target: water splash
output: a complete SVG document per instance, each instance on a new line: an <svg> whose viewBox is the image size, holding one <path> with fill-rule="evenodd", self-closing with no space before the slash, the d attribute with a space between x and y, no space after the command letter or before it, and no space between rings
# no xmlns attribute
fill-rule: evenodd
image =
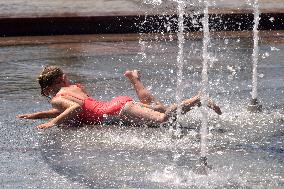
<svg viewBox="0 0 284 189"><path fill-rule="evenodd" d="M180 167L168 166L162 170L158 170L148 176L149 180L153 182L162 183L166 184L172 188L211 188L209 189L218 188L245 188L246 182L239 177L241 176L236 173L234 173L227 167L222 167L217 170L211 171L208 175L204 175L196 174L193 170L184 169Z"/></svg>
<svg viewBox="0 0 284 189"><path fill-rule="evenodd" d="M161 5L162 4L162 0L144 0L144 3L147 4L157 5Z"/></svg>
<svg viewBox="0 0 284 189"><path fill-rule="evenodd" d="M140 34L139 41L138 40L140 48L141 49L139 53L137 54L141 56L141 61L145 59L147 59L146 48L146 43L142 38L142 34Z"/></svg>

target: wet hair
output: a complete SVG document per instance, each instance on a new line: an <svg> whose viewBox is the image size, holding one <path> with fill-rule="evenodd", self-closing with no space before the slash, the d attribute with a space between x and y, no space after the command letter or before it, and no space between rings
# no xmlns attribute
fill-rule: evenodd
<svg viewBox="0 0 284 189"><path fill-rule="evenodd" d="M45 88L46 88L52 85L55 80L63 75L63 71L59 67L55 66L46 66L41 72L38 77L37 79L41 88L41 93L44 97L45 96L44 92L43 92Z"/></svg>

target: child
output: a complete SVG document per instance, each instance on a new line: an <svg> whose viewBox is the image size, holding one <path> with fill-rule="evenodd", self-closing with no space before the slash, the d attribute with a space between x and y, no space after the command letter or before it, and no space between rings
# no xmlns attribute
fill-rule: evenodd
<svg viewBox="0 0 284 189"><path fill-rule="evenodd" d="M49 110L45 111L28 114L18 115L17 118L34 119L53 118L45 123L39 125L36 127L42 129L65 123L74 123L78 124L82 123L89 124L99 124L103 122L106 116L116 116L123 121L129 121L135 124L146 124L152 126L156 126L169 120L170 117L176 112L177 106L175 104L168 107L165 107L161 102L157 101L143 85L140 80L139 73L137 70L131 71L126 71L124 75L129 79L135 89L140 102L134 102L132 98L127 96L120 96L113 98L110 102L99 101L89 96L82 86L78 84L76 85L71 85L67 77L59 67L53 66L46 66L39 76L38 81L40 85L42 95L51 98L50 102L53 108ZM192 109L195 105L200 105L200 96L196 96L182 102L181 106L183 114ZM217 114L222 114L220 108L210 101L208 106L213 109Z"/></svg>

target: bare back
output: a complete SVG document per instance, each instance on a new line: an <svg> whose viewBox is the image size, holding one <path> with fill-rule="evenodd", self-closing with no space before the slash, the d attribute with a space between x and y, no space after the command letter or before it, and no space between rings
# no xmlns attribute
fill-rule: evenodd
<svg viewBox="0 0 284 189"><path fill-rule="evenodd" d="M73 102L75 102L81 105L83 105L85 99L89 97L89 96L86 92L83 87L76 85L71 85L67 87L62 87L55 97L61 97L65 99L69 100Z"/></svg>

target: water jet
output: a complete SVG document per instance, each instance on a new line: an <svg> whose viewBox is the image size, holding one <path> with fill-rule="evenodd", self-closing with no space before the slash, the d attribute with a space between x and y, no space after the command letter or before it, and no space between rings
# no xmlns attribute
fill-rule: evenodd
<svg viewBox="0 0 284 189"><path fill-rule="evenodd" d="M254 16L253 36L253 43L254 41L253 47L253 51L252 58L253 62L252 79L252 91L251 96L252 94L252 99L250 104L247 109L248 109L249 112L257 113L262 111L262 105L260 105L257 99L258 94L257 91L258 75L257 68L258 64L259 48L259 31L258 31L260 16L259 8L259 4L258 0L255 0L253 4Z"/></svg>

